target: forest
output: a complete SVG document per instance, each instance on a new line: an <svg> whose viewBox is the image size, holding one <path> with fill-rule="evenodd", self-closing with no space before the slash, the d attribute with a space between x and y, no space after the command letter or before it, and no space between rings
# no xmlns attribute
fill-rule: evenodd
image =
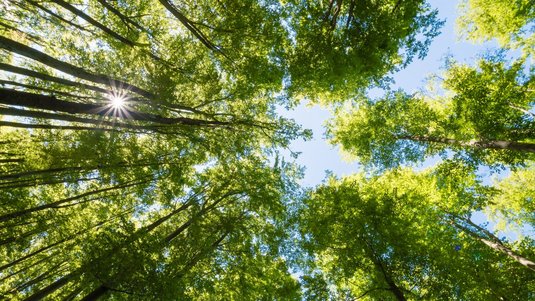
<svg viewBox="0 0 535 301"><path fill-rule="evenodd" d="M535 301L535 236L526 233L535 227L535 8L534 0L460 0L456 23L462 39L475 43L494 41L498 47L467 63L446 58L443 69L435 77L436 90L430 95L392 87L392 74L425 57L445 22L427 0L1 0L0 5L0 300L447 300ZM351 175L326 175L322 183L310 188L300 183L306 167L298 165L289 144L318 135L281 113L304 104L323 107L333 114L324 127L326 140L362 166ZM487 216L496 226L474 219L476 214ZM491 180L483 178L480 170L488 170L496 176ZM381 90L379 97L369 91Z"/></svg>

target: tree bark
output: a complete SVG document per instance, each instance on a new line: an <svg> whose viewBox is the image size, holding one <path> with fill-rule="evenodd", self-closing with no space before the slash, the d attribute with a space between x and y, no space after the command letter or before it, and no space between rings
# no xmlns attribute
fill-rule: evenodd
<svg viewBox="0 0 535 301"><path fill-rule="evenodd" d="M107 34L121 42L131 47L138 46L145 46L145 45L138 43L132 41L120 35L111 29L105 26L104 25L70 4L62 0L50 0L53 2L61 6L69 11L75 15L83 19L92 25L98 28Z"/></svg>
<svg viewBox="0 0 535 301"><path fill-rule="evenodd" d="M25 301L38 301L43 299L57 290L64 286L72 279L76 276L77 276L77 271L68 274L64 276L52 283L46 287L40 290L28 297L23 300Z"/></svg>
<svg viewBox="0 0 535 301"><path fill-rule="evenodd" d="M80 300L83 301L92 301L97 300L106 294L109 290L109 288L103 285L101 285L98 287L90 293Z"/></svg>
<svg viewBox="0 0 535 301"><path fill-rule="evenodd" d="M122 189L130 187L149 182L151 180L146 180L142 181L131 181L131 182L102 189L91 191L75 196L47 204L23 210L7 214L0 216L0 222L3 222L7 220L23 216L27 214L47 209L53 208L57 208L61 205L69 202L75 200L81 199L91 195L99 194L101 193L118 189Z"/></svg>
<svg viewBox="0 0 535 301"><path fill-rule="evenodd" d="M32 59L58 70L78 78L101 84L115 88L120 87L125 90L129 90L147 98L152 99L154 98L154 94L136 86L127 83L117 79L112 78L106 75L91 73L81 68L54 58L42 52L8 38L0 36L0 47L7 50Z"/></svg>
<svg viewBox="0 0 535 301"><path fill-rule="evenodd" d="M489 231L473 223L469 219L453 215L452 216L456 219L453 223L455 227L461 230L467 234L478 240L482 242L486 245L495 250L501 252L505 254L517 262L531 270L535 271L535 262L532 261L518 254L503 244L501 240ZM461 224L458 220L465 222L474 227L485 234L486 234L486 238L473 231L467 227Z"/></svg>
<svg viewBox="0 0 535 301"><path fill-rule="evenodd" d="M35 111L25 110L13 108L6 108L0 107L0 115L7 115L14 116L35 118L53 120L66 121L94 125L96 130L101 129L107 129L102 126L108 126L115 129L120 129L135 130L143 132L150 131L154 132L158 132L158 128L153 126L141 126L123 123L108 121L100 119L98 121L97 119L85 118L69 115L63 115L55 113L51 113L39 111Z"/></svg>
<svg viewBox="0 0 535 301"><path fill-rule="evenodd" d="M432 137L430 136L407 135L403 136L398 136L395 138L400 139L409 140L423 142L430 142L437 143L454 145L464 147L484 149L491 149L506 150L526 152L535 152L535 143L527 143L510 141L496 140L485 140L477 141L479 140L464 141L448 138Z"/></svg>
<svg viewBox="0 0 535 301"><path fill-rule="evenodd" d="M55 111L73 114L86 114L102 116L110 116L122 119L149 122L167 125L211 126L229 125L229 122L196 119L180 117L173 118L147 113L130 110L126 108L114 109L108 105L102 105L71 102L57 99L56 97L32 93L18 91L10 89L0 88L0 103L8 105L19 106L38 109Z"/></svg>
<svg viewBox="0 0 535 301"><path fill-rule="evenodd" d="M194 35L197 39L209 49L223 54L223 52L210 41L208 39L199 29L168 0L159 0L160 3L173 15Z"/></svg>
<svg viewBox="0 0 535 301"><path fill-rule="evenodd" d="M98 87L81 83L76 82L69 80L41 73L31 70L19 67L14 66L0 62L0 70L8 71L9 72L14 73L47 81L58 83L66 86L77 87L85 89L92 91L99 92L104 94L108 94L109 92L108 90Z"/></svg>

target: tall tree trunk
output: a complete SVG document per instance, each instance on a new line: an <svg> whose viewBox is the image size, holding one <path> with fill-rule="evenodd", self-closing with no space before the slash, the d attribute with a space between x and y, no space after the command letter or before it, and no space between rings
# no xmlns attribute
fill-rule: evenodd
<svg viewBox="0 0 535 301"><path fill-rule="evenodd" d="M229 125L228 122L195 119L180 117L172 118L148 113L133 111L126 108L114 109L108 105L102 105L70 102L57 99L56 97L32 93L18 91L10 89L0 88L0 103L4 104L45 110L49 110L73 114L86 114L102 116L111 116L127 120L132 120L156 123L158 124L173 125L206 126L214 126Z"/></svg>
<svg viewBox="0 0 535 301"><path fill-rule="evenodd" d="M64 286L77 276L77 271L68 274L60 278L54 282L50 284L44 288L40 290L28 297L23 300L25 301L37 301L42 300L46 297L53 293L57 290Z"/></svg>
<svg viewBox="0 0 535 301"><path fill-rule="evenodd" d="M32 59L58 70L78 78L101 84L115 88L120 87L125 90L129 90L147 98L152 99L154 98L154 94L136 86L127 83L117 79L112 78L106 75L100 74L93 74L81 68L54 58L42 52L8 38L0 36L0 47L7 50Z"/></svg>
<svg viewBox="0 0 535 301"><path fill-rule="evenodd" d="M107 34L121 42L131 47L138 46L145 46L145 45L138 43L132 41L122 36L111 29L105 26L104 25L70 4L62 0L50 0L53 2L61 6L69 11L75 15L83 19L92 25L98 28Z"/></svg>
<svg viewBox="0 0 535 301"><path fill-rule="evenodd" d="M90 293L80 300L83 301L92 301L97 300L106 294L110 289L107 287L103 285L101 285L95 289Z"/></svg>
<svg viewBox="0 0 535 301"><path fill-rule="evenodd" d="M8 71L9 72L22 75L39 79L46 81L58 83L67 86L82 88L88 90L98 92L105 94L108 94L110 91L102 88L73 81L41 73L31 70L11 65L0 62L0 70Z"/></svg>
<svg viewBox="0 0 535 301"><path fill-rule="evenodd" d="M224 55L220 48L216 46L210 41L208 39L204 33L200 30L184 15L168 0L159 0L160 3L173 15L194 35L197 39L209 49L220 53Z"/></svg>
<svg viewBox="0 0 535 301"><path fill-rule="evenodd" d="M64 22L70 25L83 31L90 32L90 31L81 26L62 17L43 6L38 3L38 2L31 0L24 0L28 3L42 10L47 13L63 22Z"/></svg>
<svg viewBox="0 0 535 301"><path fill-rule="evenodd" d="M508 150L526 152L535 152L535 143L527 143L510 141L496 140L483 140L479 141L475 140L467 141L462 141L454 139L448 138L433 137L431 136L406 135L404 136L398 136L395 138L400 139L409 140L423 142L429 142L445 144L464 147L484 149L491 149Z"/></svg>
<svg viewBox="0 0 535 301"><path fill-rule="evenodd" d="M501 240L489 231L475 224L467 218L452 215L455 219L453 223L455 227L461 230L467 234L480 241L491 248L497 251L504 253L512 259L524 266L534 271L535 271L535 262L532 261L518 254L503 244ZM471 226L484 233L488 237L483 237L483 236L473 231L467 227L461 224L459 221L465 222Z"/></svg>
<svg viewBox="0 0 535 301"><path fill-rule="evenodd" d="M94 125L96 129L100 129L104 126L107 126L118 129L123 129L145 131L151 131L158 132L157 127L149 126L139 126L130 124L108 121L100 119L95 119L85 118L69 115L64 115L55 113L51 113L39 111L35 111L25 110L13 108L6 108L0 107L0 115L6 115L24 117L36 118L52 120L66 121L89 124Z"/></svg>
<svg viewBox="0 0 535 301"><path fill-rule="evenodd" d="M79 195L67 198L50 203L43 205L27 209L14 212L0 216L0 222L15 218L20 217L27 214L39 211L52 208L59 208L59 206L69 202L87 197L93 195L101 193L118 189L122 189L138 185L149 182L151 180L144 180L142 181L131 181L124 184L105 188L87 192Z"/></svg>

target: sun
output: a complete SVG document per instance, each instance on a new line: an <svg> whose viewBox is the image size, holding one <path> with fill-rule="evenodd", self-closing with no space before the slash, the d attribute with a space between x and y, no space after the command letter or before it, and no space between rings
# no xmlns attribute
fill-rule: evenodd
<svg viewBox="0 0 535 301"><path fill-rule="evenodd" d="M126 98L122 95L110 95L109 100L110 98L111 106L114 108L118 109L123 107L125 103Z"/></svg>

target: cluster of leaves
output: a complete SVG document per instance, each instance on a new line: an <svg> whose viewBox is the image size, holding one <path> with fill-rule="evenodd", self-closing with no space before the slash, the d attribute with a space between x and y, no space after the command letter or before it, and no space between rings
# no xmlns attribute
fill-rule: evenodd
<svg viewBox="0 0 535 301"><path fill-rule="evenodd" d="M389 92L381 99L370 99L363 96L349 109L341 108L328 128L333 143L340 143L345 151L357 157L361 162L380 168L390 168L404 163L419 162L434 155L452 155L476 167L482 164L493 166L518 166L534 159L535 147L535 125L532 112L535 77L524 73L522 62L516 62L508 67L503 61L481 60L476 68L453 62L444 74L443 87L446 93L435 97L417 94L408 94L402 91Z"/></svg>
<svg viewBox="0 0 535 301"><path fill-rule="evenodd" d="M416 173L407 169L391 171L379 176L370 177L360 174L346 177L342 179L330 178L325 184L318 187L305 202L299 214L304 248L310 255L310 260L304 264L308 272L304 282L306 299L425 300L530 300L535 282L533 262L526 258L533 257L533 239L527 238L513 242L501 239L471 221L470 216L474 209L484 205L488 188L480 186L465 168L454 169L450 165L448 169ZM504 248L497 252L499 248L488 248L493 244ZM503 197L509 192L504 191L497 194ZM514 255L504 256L505 249ZM518 262L524 262L528 268L522 267Z"/></svg>

